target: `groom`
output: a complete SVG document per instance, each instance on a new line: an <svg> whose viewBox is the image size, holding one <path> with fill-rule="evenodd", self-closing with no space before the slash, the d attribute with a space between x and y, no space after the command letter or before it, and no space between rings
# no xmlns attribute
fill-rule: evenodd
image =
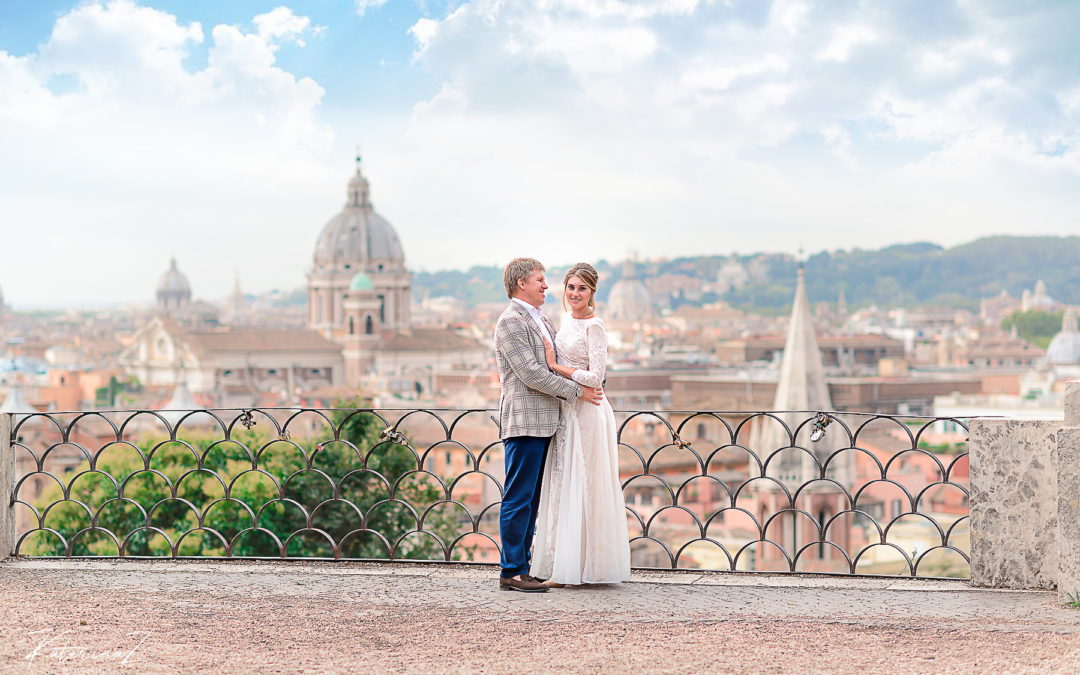
<svg viewBox="0 0 1080 675"><path fill-rule="evenodd" d="M541 581L529 575L530 552L540 495L540 477L549 441L556 431L560 416L560 400L570 402L578 397L599 405L603 396L602 390L585 387L551 372L546 365L544 343L545 338L554 346L556 330L541 311L547 287L542 263L530 258L516 258L507 265L504 272L504 282L510 303L497 321L494 342L501 387L499 418L500 436L503 442L506 479L500 513L500 528L502 547L500 589L527 592L544 592L548 589Z"/></svg>

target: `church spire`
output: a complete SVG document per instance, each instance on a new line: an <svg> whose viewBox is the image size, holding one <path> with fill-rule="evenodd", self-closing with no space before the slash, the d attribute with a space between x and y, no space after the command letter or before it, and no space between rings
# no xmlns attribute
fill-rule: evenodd
<svg viewBox="0 0 1080 675"><path fill-rule="evenodd" d="M833 407L824 371L824 365L817 341L805 284L805 271L800 261L793 304L772 410L793 431L808 418L809 413L791 411L831 411ZM813 459L804 452L791 450L775 458L770 464L768 474L793 488L818 476L819 470ZM763 420L751 437L752 448L763 458L791 443L785 431L772 420ZM806 425L795 440L795 444L811 451L822 462L843 443L840 433L831 429L817 440L811 440L810 425ZM852 470L849 457L840 462L832 464L828 475L843 482L850 480Z"/></svg>
<svg viewBox="0 0 1080 675"><path fill-rule="evenodd" d="M824 375L824 368L816 336L805 286L805 271L800 261L792 311L773 408L778 411L797 410L831 410L832 405Z"/></svg>

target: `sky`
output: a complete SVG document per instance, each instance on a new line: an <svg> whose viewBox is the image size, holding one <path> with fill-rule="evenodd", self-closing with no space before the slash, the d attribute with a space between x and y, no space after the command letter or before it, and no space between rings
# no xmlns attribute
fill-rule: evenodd
<svg viewBox="0 0 1080 675"><path fill-rule="evenodd" d="M499 264L522 254L556 265L585 260L781 251L869 248L917 240L953 245L991 234L1080 235L1080 3L989 0L325 0L278 2L199 0L0 0L0 292L15 310L149 302L173 255L200 300L225 297L238 279L246 293L302 287L321 227L341 209L358 147L376 210L395 226L414 272Z"/></svg>

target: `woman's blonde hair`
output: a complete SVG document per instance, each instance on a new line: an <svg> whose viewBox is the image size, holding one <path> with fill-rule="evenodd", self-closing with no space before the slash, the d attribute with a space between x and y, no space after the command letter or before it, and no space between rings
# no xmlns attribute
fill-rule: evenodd
<svg viewBox="0 0 1080 675"><path fill-rule="evenodd" d="M577 263L571 267L564 278L562 303L564 310L569 311L566 305L566 287L570 278L575 276L579 278L592 292L589 299L589 306L594 308L598 282L598 274L595 268L591 265L587 263Z"/></svg>

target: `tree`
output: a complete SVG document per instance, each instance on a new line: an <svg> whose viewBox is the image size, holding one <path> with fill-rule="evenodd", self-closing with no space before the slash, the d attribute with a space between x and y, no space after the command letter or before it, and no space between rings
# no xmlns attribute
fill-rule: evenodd
<svg viewBox="0 0 1080 675"><path fill-rule="evenodd" d="M125 556L170 555L170 546L158 529L179 545L177 555L224 556L231 541L233 557L278 557L290 536L286 552L289 557L334 557L334 542L343 558L387 558L396 544L395 557L444 559L444 548L429 532L449 546L457 533L469 530L450 509L432 508L418 533L419 519L445 496L429 477L412 472L419 468L417 457L409 446L379 438L385 424L372 413L354 409L362 400L339 401L330 416L339 438L328 432L308 444L290 438L272 437L264 423L245 430L236 425L231 441L219 433L183 434L183 440L163 442L147 436L135 444L112 444L100 450L95 473L86 462L70 475L70 499L65 501L59 484L46 490L36 508L50 508L44 524L72 542L72 555L117 555L117 546L104 530L113 533L122 545L126 537ZM30 555L64 555L65 547L57 537L47 533L33 535L22 549ZM95 515L97 529L80 533L90 527Z"/></svg>
<svg viewBox="0 0 1080 675"><path fill-rule="evenodd" d="M1003 329L1010 330L1015 326L1019 336L1043 349L1047 348L1051 339L1062 329L1063 312L1050 313L1039 310L1030 310L1028 311L1015 311L1004 319L1001 325Z"/></svg>

